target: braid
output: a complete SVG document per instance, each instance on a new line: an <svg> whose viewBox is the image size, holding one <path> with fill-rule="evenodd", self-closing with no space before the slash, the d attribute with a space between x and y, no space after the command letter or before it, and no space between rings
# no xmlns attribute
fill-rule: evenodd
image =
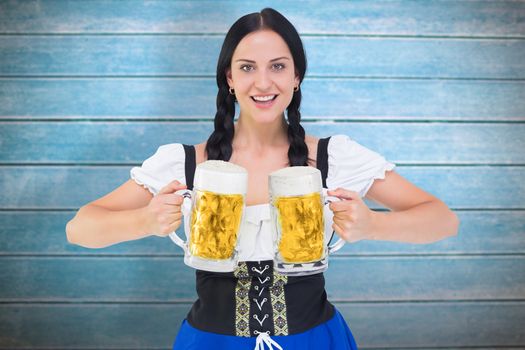
<svg viewBox="0 0 525 350"><path fill-rule="evenodd" d="M305 142L305 131L300 123L301 117L299 110L301 99L301 91L294 92L294 96L290 104L287 109L288 121L289 125L288 130L288 139L290 143L288 155L290 166L307 166L308 152L308 148Z"/></svg>
<svg viewBox="0 0 525 350"><path fill-rule="evenodd" d="M214 130L208 139L206 145L207 160L222 160L227 161L230 159L232 152L232 143L234 135L234 123L233 123L235 112L234 96L229 93L227 86L219 89L216 100L217 110L214 121Z"/></svg>

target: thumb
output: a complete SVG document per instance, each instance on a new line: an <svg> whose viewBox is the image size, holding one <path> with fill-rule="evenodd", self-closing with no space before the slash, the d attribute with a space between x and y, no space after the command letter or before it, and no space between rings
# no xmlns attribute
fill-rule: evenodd
<svg viewBox="0 0 525 350"><path fill-rule="evenodd" d="M328 195L334 196L349 200L356 200L361 198L358 192L353 191L342 188L338 187L340 188L338 188L334 190L329 190L327 191Z"/></svg>
<svg viewBox="0 0 525 350"><path fill-rule="evenodd" d="M161 189L158 194L167 194L175 192L178 190L182 189L186 189L186 185L181 183L178 180L174 180Z"/></svg>

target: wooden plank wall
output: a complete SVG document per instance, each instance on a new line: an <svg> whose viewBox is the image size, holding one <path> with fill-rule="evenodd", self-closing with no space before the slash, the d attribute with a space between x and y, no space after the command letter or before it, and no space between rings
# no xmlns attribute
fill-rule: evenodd
<svg viewBox="0 0 525 350"><path fill-rule="evenodd" d="M79 206L100 196L128 179L129 169L153 153L159 145L172 142L199 143L212 131L216 89L214 74L220 46L228 27L240 16L270 6L279 10L295 24L304 41L309 65L303 88L302 122L307 132L322 137L343 132L395 162L400 173L443 200L460 215L461 224L459 236L429 246L367 241L347 245L333 260L326 279L329 297L342 311L362 349L525 349L525 7L524 1L363 1L343 2L223 1L28 1L0 1L0 349L169 349L179 326L195 297L193 271L183 265L180 250L167 239L149 238L94 251L67 244L64 227Z"/></svg>

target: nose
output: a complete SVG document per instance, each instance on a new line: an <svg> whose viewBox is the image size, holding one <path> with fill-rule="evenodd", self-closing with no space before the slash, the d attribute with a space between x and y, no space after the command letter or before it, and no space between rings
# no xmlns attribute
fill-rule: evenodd
<svg viewBox="0 0 525 350"><path fill-rule="evenodd" d="M272 85L272 80L270 74L270 73L265 70L259 70L259 71L256 76L255 80L255 84L254 84L257 89L264 91L270 89Z"/></svg>

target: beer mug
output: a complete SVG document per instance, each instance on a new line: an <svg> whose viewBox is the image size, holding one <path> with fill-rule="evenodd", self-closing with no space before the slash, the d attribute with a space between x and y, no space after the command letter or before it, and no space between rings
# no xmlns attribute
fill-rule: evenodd
<svg viewBox="0 0 525 350"><path fill-rule="evenodd" d="M216 272L231 272L236 268L238 256L237 249L239 229L245 214L245 202L247 187L248 173L243 167L227 162L219 160L208 160L197 165L195 172L194 186L193 190L185 189L174 192L184 197L181 209L184 219L184 230L186 237L186 241L179 237L175 231L169 234L170 238L184 250L184 264L197 269Z"/></svg>
<svg viewBox="0 0 525 350"><path fill-rule="evenodd" d="M328 255L338 250L344 245L345 241L340 238L332 245L328 245L333 230L324 220L325 213L330 211L327 205L333 201L339 201L339 198L327 195L327 189L322 187L321 172L316 168L308 166L295 166L281 169L270 174L269 179L270 205L272 221L275 231L274 251L275 249L274 269L282 274L296 276L313 274L325 271L328 266Z"/></svg>

